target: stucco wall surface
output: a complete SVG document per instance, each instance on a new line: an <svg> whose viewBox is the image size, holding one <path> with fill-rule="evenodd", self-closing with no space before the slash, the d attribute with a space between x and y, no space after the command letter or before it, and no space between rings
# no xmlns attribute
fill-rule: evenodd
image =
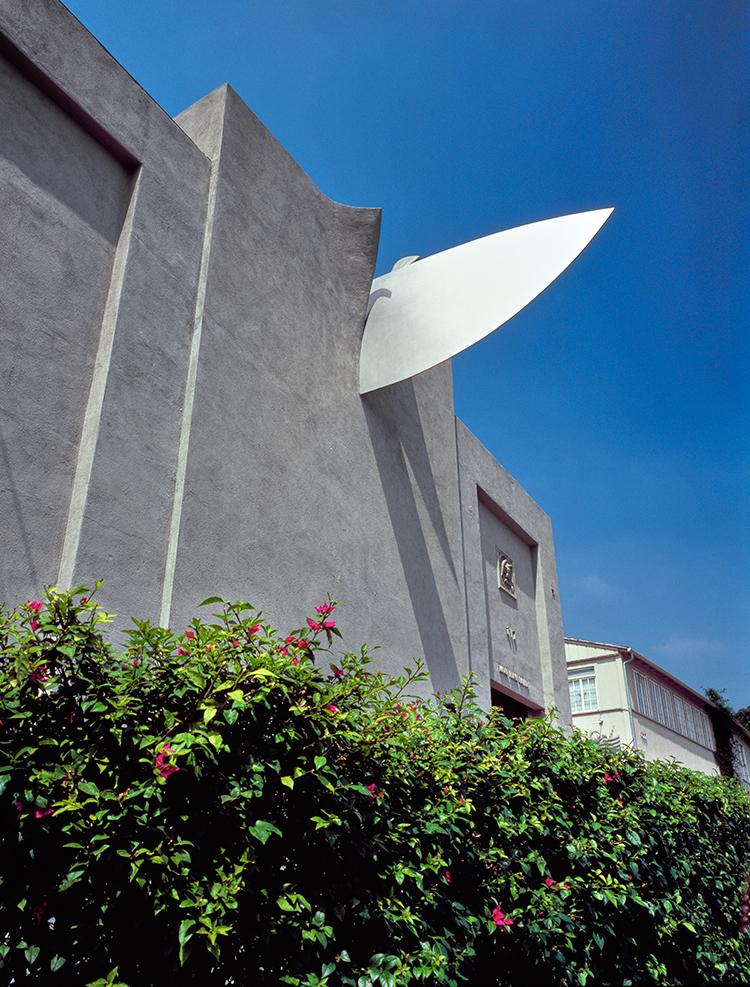
<svg viewBox="0 0 750 987"><path fill-rule="evenodd" d="M67 586L102 578L101 600L125 624L131 614L182 629L208 594L249 600L282 630L297 626L328 594L337 599L346 648L378 644L377 663L396 672L415 658L428 662L428 689L447 690L473 669L487 705L492 681L535 708L569 703L550 520L454 416L450 363L359 397L359 354L379 238L380 210L336 204L321 192L229 86L222 86L172 121L57 0L0 0L0 110L11 123L0 130L0 244L4 285L2 295L0 597L11 604L35 596L43 583ZM517 562L517 596L503 600L492 578L499 546Z"/></svg>
<svg viewBox="0 0 750 987"><path fill-rule="evenodd" d="M456 419L456 439L459 458L469 652L472 671L488 691L493 681L533 707L546 708L556 705L561 722L570 723L570 705L566 674L564 638L550 519L461 422ZM497 577L497 549L505 550L518 565L516 599L499 589ZM506 633L506 627L516 631L515 637ZM507 668L515 677L508 677L502 670Z"/></svg>

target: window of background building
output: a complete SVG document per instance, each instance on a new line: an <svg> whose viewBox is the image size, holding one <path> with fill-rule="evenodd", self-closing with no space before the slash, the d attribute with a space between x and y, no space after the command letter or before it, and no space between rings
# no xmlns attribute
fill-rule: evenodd
<svg viewBox="0 0 750 987"><path fill-rule="evenodd" d="M596 687L595 670L592 666L577 670L569 675L569 683L571 707L572 713L594 710L598 709L598 703Z"/></svg>
<svg viewBox="0 0 750 987"><path fill-rule="evenodd" d="M737 748L737 755L736 764L738 777L746 786L750 785L750 775L748 772L748 764L744 748L741 743L738 743Z"/></svg>
<svg viewBox="0 0 750 987"><path fill-rule="evenodd" d="M708 717L704 711L683 700L651 679L638 672L634 672L635 692L635 706L638 711L680 734L710 749L714 748Z"/></svg>

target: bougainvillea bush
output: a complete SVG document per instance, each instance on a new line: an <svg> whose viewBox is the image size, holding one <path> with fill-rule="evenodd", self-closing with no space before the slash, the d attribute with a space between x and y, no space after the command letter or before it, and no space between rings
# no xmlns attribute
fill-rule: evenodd
<svg viewBox="0 0 750 987"><path fill-rule="evenodd" d="M323 603L302 629L280 637L247 604L205 601L217 613L179 632L136 622L126 651L118 654L100 633L107 617L82 586L69 594L53 590L0 618L0 957L3 983L267 985L394 985L733 984L750 981L750 943L739 922L750 852L750 804L737 782L710 778L628 752L609 754L580 734L565 735L548 719L515 722L476 707L470 684L425 702L409 695L423 688L419 669L395 680L373 670L368 654L336 656L329 649L337 632L333 602Z"/></svg>

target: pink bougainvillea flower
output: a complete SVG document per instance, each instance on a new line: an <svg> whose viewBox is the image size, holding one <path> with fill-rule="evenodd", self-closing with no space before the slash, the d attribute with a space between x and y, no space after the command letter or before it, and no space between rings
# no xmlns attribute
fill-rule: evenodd
<svg viewBox="0 0 750 987"><path fill-rule="evenodd" d="M27 601L27 605L28 609L35 613L39 613L43 608L43 604L35 600L36 601Z"/></svg>
<svg viewBox="0 0 750 987"><path fill-rule="evenodd" d="M185 636L190 639L194 639L195 637L195 632L191 630L187 630L185 633Z"/></svg>
<svg viewBox="0 0 750 987"><path fill-rule="evenodd" d="M235 647L239 647L239 643L237 640L233 640L231 644Z"/></svg>
<svg viewBox="0 0 750 987"><path fill-rule="evenodd" d="M84 605L88 603L89 602L89 598L84 597L82 598L81 599L81 604Z"/></svg>
<svg viewBox="0 0 750 987"><path fill-rule="evenodd" d="M189 652L179 647L178 646L177 653L178 655L183 656L187 656Z"/></svg>
<svg viewBox="0 0 750 987"><path fill-rule="evenodd" d="M32 631L36 631L38 626L38 622L37 622L36 618L33 618L31 622L31 627Z"/></svg>
<svg viewBox="0 0 750 987"><path fill-rule="evenodd" d="M314 631L318 631L322 629L322 624L319 623L308 617L307 620L308 626Z"/></svg>
<svg viewBox="0 0 750 987"><path fill-rule="evenodd" d="M345 673L342 669L338 668L334 665L332 665L332 671L335 677L335 678L339 679L343 678Z"/></svg>
<svg viewBox="0 0 750 987"><path fill-rule="evenodd" d="M547 887L551 887L555 884L554 883L551 878L548 877L545 879L545 883Z"/></svg>
<svg viewBox="0 0 750 987"><path fill-rule="evenodd" d="M166 744L157 755L155 761L156 770L160 773L165 781L171 774L180 770L177 766L171 765L166 763L170 754L174 752L170 745Z"/></svg>
<svg viewBox="0 0 750 987"><path fill-rule="evenodd" d="M450 872L449 870L445 870L443 875L447 883L450 884L451 882L451 877Z"/></svg>
<svg viewBox="0 0 750 987"><path fill-rule="evenodd" d="M38 819L43 818L43 817L52 813L54 809L50 808L44 809L44 810L37 808L35 811L35 818Z"/></svg>
<svg viewBox="0 0 750 987"><path fill-rule="evenodd" d="M17 818L20 819L22 814L22 803L19 801L14 801L13 804L16 809L18 814Z"/></svg>
<svg viewBox="0 0 750 987"><path fill-rule="evenodd" d="M297 642L295 638L291 636L286 638L285 639L284 643L289 646L295 646Z"/></svg>
<svg viewBox="0 0 750 987"><path fill-rule="evenodd" d="M298 665L299 663L299 659L295 658L292 658L291 663L294 665Z"/></svg>
<svg viewBox="0 0 750 987"><path fill-rule="evenodd" d="M32 910L32 913L38 923L42 923L43 914L44 910L47 906L46 901L40 905L35 906Z"/></svg>
<svg viewBox="0 0 750 987"><path fill-rule="evenodd" d="M371 783L371 784L366 786L367 789L370 793L373 798L377 797L376 796L376 787L375 783Z"/></svg>
<svg viewBox="0 0 750 987"><path fill-rule="evenodd" d="M322 627L327 630L335 628L336 624L335 621L324 621Z"/></svg>
<svg viewBox="0 0 750 987"><path fill-rule="evenodd" d="M329 602L320 606L316 607L316 612L324 616L328 615L334 610L335 604Z"/></svg>
<svg viewBox="0 0 750 987"><path fill-rule="evenodd" d="M297 642L297 647L301 648L310 649L311 647L310 642L304 639L299 639Z"/></svg>
<svg viewBox="0 0 750 987"><path fill-rule="evenodd" d="M506 917L499 905L492 911L492 919L495 925L502 928L507 927L513 924L513 920Z"/></svg>
<svg viewBox="0 0 750 987"><path fill-rule="evenodd" d="M332 705L327 705L323 708L330 711L335 714L339 712L339 710L337 706L330 704Z"/></svg>
<svg viewBox="0 0 750 987"><path fill-rule="evenodd" d="M47 678L45 665L41 665L32 671L30 675L30 680L34 683L39 683L45 681Z"/></svg>
<svg viewBox="0 0 750 987"><path fill-rule="evenodd" d="M257 624L252 626L249 630L249 635L253 635L257 634L260 630L261 629L259 624Z"/></svg>

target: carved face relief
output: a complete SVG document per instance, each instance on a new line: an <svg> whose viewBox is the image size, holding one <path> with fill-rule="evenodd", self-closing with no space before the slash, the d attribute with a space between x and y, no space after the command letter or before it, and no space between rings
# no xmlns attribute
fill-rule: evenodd
<svg viewBox="0 0 750 987"><path fill-rule="evenodd" d="M498 582L499 588L514 598L516 598L516 589L515 570L513 561L503 551L498 551Z"/></svg>

